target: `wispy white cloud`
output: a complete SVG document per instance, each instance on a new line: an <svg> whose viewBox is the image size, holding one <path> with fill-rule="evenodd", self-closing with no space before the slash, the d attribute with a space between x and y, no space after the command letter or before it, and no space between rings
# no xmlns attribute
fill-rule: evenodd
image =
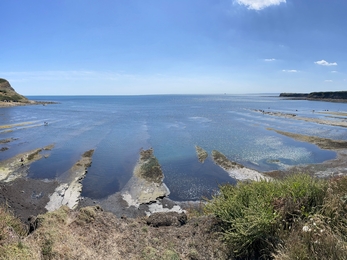
<svg viewBox="0 0 347 260"><path fill-rule="evenodd" d="M0 71L0 74L6 78L12 81L20 81L18 82L27 81L48 81L71 80L116 80L120 78L129 77L134 77L136 76L120 72L91 71L82 70L68 71L56 70L58 71Z"/></svg>
<svg viewBox="0 0 347 260"><path fill-rule="evenodd" d="M335 62L330 63L324 60L320 60L322 61L318 61L314 62L315 64L325 66L337 66L337 63Z"/></svg>
<svg viewBox="0 0 347 260"><path fill-rule="evenodd" d="M326 80L323 82L328 82L329 83L334 81L332 80Z"/></svg>
<svg viewBox="0 0 347 260"><path fill-rule="evenodd" d="M264 59L264 61L269 62L276 61L276 59L272 58L268 59Z"/></svg>
<svg viewBox="0 0 347 260"><path fill-rule="evenodd" d="M257 10L261 10L267 7L274 5L278 5L282 3L286 3L286 0L235 0L235 2L241 5L245 5L249 9Z"/></svg>
<svg viewBox="0 0 347 260"><path fill-rule="evenodd" d="M297 70L282 70L282 72L292 73L296 73L299 71Z"/></svg>
<svg viewBox="0 0 347 260"><path fill-rule="evenodd" d="M331 73L338 73L338 71L331 71Z"/></svg>

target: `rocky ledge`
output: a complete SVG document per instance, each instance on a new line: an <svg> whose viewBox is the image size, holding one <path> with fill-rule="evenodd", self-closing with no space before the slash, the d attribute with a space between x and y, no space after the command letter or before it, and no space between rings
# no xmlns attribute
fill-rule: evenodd
<svg viewBox="0 0 347 260"><path fill-rule="evenodd" d="M58 209L62 206L65 205L72 209L76 208L80 199L80 195L82 190L82 186L81 181L86 176L87 170L91 165L92 161L92 156L95 150L89 150L82 155L81 159L72 166L72 168L65 173L60 177L61 184L57 187L51 196L50 195L49 201L45 208L49 211L53 211Z"/></svg>
<svg viewBox="0 0 347 260"><path fill-rule="evenodd" d="M220 152L216 150L212 150L212 157L215 163L226 171L228 172L229 176L240 181L252 180L256 181L263 180L271 180L272 178L261 173L255 170L245 167L241 164L234 162L230 161L225 155Z"/></svg>
<svg viewBox="0 0 347 260"><path fill-rule="evenodd" d="M134 169L132 177L123 189L121 193L123 198L128 204L128 206L133 206L137 207L141 204L156 201L157 198L164 197L170 194L169 190L163 182L164 176L158 161L153 152L153 148L148 150L141 150L140 154L140 158L137 163Z"/></svg>

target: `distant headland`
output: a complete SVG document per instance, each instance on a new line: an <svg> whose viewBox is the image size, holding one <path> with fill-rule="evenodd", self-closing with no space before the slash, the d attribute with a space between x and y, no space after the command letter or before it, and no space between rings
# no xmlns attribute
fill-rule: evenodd
<svg viewBox="0 0 347 260"><path fill-rule="evenodd" d="M16 92L11 86L8 80L1 78L0 79L0 107L20 106L27 105L36 105L41 104L43 105L56 103L54 102L48 102L36 101L30 100L24 96Z"/></svg>
<svg viewBox="0 0 347 260"><path fill-rule="evenodd" d="M321 92L301 93L280 93L279 97L295 99L317 100L327 101L342 102L347 102L347 91L329 91L327 92Z"/></svg>

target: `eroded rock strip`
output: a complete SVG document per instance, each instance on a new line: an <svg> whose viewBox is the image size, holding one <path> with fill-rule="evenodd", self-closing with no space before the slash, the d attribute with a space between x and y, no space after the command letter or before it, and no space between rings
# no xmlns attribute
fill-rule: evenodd
<svg viewBox="0 0 347 260"><path fill-rule="evenodd" d="M45 208L49 211L53 211L59 208L63 205L65 205L72 209L76 208L80 199L80 195L82 190L82 185L81 181L86 176L87 170L91 165L92 161L92 156L95 150L89 150L83 154L80 160L74 164L72 168L63 174L66 182L61 183L55 190L54 192L50 197L50 199Z"/></svg>
<svg viewBox="0 0 347 260"><path fill-rule="evenodd" d="M128 206L133 206L137 207L141 204L156 201L157 198L162 197L169 195L169 190L163 182L164 176L159 163L157 159L153 153L153 148L148 150L141 150L140 154L140 158L137 163L134 169L132 177L121 192L122 197L128 204Z"/></svg>
<svg viewBox="0 0 347 260"><path fill-rule="evenodd" d="M311 143L317 145L319 148L328 150L345 149L347 148L347 141L341 140L334 140L326 138L323 138L315 136L310 136L299 134L288 132L278 130L270 128L267 129L270 130L274 131L279 134L292 138L299 141Z"/></svg>
<svg viewBox="0 0 347 260"><path fill-rule="evenodd" d="M291 114L279 112L275 112L260 110L252 110L252 111L261 113L267 115L293 119L308 122L326 125L336 126L343 127L347 127L347 122L343 120L329 120L318 118L302 117L298 116L295 114Z"/></svg>
<svg viewBox="0 0 347 260"><path fill-rule="evenodd" d="M201 163L205 163L204 162L208 156L208 153L202 148L196 145L195 147L198 158L198 159Z"/></svg>
<svg viewBox="0 0 347 260"><path fill-rule="evenodd" d="M240 164L235 162L230 161L225 155L220 152L216 150L212 150L212 157L215 163L226 171L228 172L229 176L233 178L241 181L250 180L258 181L261 180L270 180L271 178L255 170L247 168Z"/></svg>
<svg viewBox="0 0 347 260"><path fill-rule="evenodd" d="M6 160L0 162L0 181L9 182L14 180L17 178L21 177L25 177L29 168L30 164L43 158L42 151L50 150L54 147L54 143L45 147L36 149L23 153L17 155L13 157ZM49 155L45 155L46 158Z"/></svg>

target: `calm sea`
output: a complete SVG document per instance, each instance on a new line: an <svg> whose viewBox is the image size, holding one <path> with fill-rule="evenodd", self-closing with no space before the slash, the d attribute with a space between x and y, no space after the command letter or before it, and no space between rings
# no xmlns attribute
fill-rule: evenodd
<svg viewBox="0 0 347 260"><path fill-rule="evenodd" d="M60 104L0 108L0 125L25 123L14 127L10 133L0 128L0 139L17 138L13 142L1 145L10 148L0 153L0 161L22 152L54 143L55 147L48 158L39 160L31 165L29 177L53 179L58 177L72 166L86 150L94 149L93 162L83 182L83 195L95 199L103 198L122 189L130 178L141 148L146 149L152 147L162 167L165 177L164 181L171 191L170 198L174 200L195 200L213 193L221 183L236 183L226 173L213 163L210 157L202 164L198 162L194 145L200 146L210 153L215 149L226 155L230 160L238 162L246 166L263 172L300 164L317 163L336 157L335 152L322 150L314 145L296 141L268 130L269 127L290 132L346 140L347 136L345 128L335 127L276 117L253 112L253 109L294 113L306 117L326 117L326 115L311 112L324 110L337 111L347 111L347 104L310 101L282 100L276 96L252 95L156 95L152 96L51 96L28 97L33 100L56 101ZM44 122L49 122L48 126L44 126Z"/></svg>

